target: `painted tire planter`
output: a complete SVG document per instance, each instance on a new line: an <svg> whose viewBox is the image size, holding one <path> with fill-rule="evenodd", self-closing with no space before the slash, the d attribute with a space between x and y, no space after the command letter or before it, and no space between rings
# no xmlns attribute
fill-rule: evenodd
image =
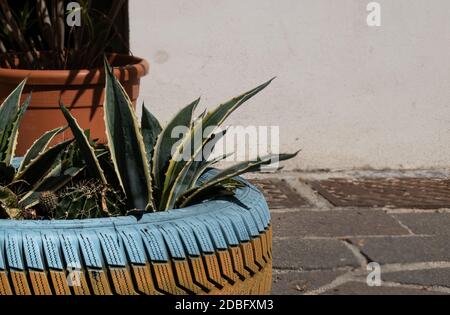
<svg viewBox="0 0 450 315"><path fill-rule="evenodd" d="M93 294L98 295L121 294L231 294L248 295L269 294L271 290L272 274L272 233L270 223L270 214L264 197L253 185L249 184L237 192L239 204L224 200L214 200L190 207L162 213L146 214L139 221L134 217L126 217L72 221L12 221L0 220L0 294L35 295L80 295Z"/></svg>

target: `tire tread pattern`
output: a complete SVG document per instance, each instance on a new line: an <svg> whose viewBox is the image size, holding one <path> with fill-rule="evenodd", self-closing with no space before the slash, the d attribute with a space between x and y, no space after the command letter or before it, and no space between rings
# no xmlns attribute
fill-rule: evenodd
<svg viewBox="0 0 450 315"><path fill-rule="evenodd" d="M0 221L0 295L44 295L93 294L97 295L172 294L269 294L271 287L272 261L272 233L268 208L263 195L249 183L247 187L238 191L239 204L221 200L211 201L185 209L176 210L166 213L145 215L139 222L133 218L104 219L103 221L38 223L23 224ZM77 281L76 286L71 286L68 279Z"/></svg>

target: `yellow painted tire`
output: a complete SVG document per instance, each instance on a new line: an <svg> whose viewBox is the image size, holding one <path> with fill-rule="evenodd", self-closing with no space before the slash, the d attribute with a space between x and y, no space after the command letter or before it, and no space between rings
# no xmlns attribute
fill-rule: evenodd
<svg viewBox="0 0 450 315"><path fill-rule="evenodd" d="M272 278L272 235L269 210L262 194L253 186L247 183L247 187L239 190L235 200L212 200L188 208L175 210L164 213L146 214L139 220L134 217L126 217L77 221L12 221L0 220L0 295L81 295L92 294L99 295L170 294L259 295L270 294Z"/></svg>

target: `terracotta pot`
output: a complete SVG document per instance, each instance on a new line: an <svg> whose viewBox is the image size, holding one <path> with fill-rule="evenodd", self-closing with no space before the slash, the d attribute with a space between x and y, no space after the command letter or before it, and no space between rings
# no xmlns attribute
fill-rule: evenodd
<svg viewBox="0 0 450 315"><path fill-rule="evenodd" d="M21 124L16 155L23 155L34 141L47 131L67 124L59 108L59 99L70 110L84 129L90 129L92 138L98 139L102 142L106 141L103 113L104 85L104 69L78 70L21 70L0 68L0 104L23 79L28 78L22 98L22 103L32 91L32 98L29 108L24 117ZM140 83L140 78L149 72L149 64L143 59L132 56L113 54L108 57L111 65L115 67L114 71L135 105L139 93ZM55 143L71 137L70 130L55 139Z"/></svg>

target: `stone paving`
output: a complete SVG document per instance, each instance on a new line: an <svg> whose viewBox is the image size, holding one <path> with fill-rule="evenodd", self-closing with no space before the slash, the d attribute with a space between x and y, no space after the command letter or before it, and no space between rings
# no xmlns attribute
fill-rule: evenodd
<svg viewBox="0 0 450 315"><path fill-rule="evenodd" d="M271 209L274 232L274 261L273 294L279 295L288 294L333 295L358 294L406 294L411 295L434 294L450 294L450 209L412 209L335 207L326 199L313 190L307 181L344 176L350 178L368 176L442 177L449 178L446 172L400 172L302 173L293 172L265 175L258 175L256 179L273 178L282 179L307 201L303 206L283 209ZM371 270L366 267L374 262L381 266L381 286L369 286L366 281Z"/></svg>

